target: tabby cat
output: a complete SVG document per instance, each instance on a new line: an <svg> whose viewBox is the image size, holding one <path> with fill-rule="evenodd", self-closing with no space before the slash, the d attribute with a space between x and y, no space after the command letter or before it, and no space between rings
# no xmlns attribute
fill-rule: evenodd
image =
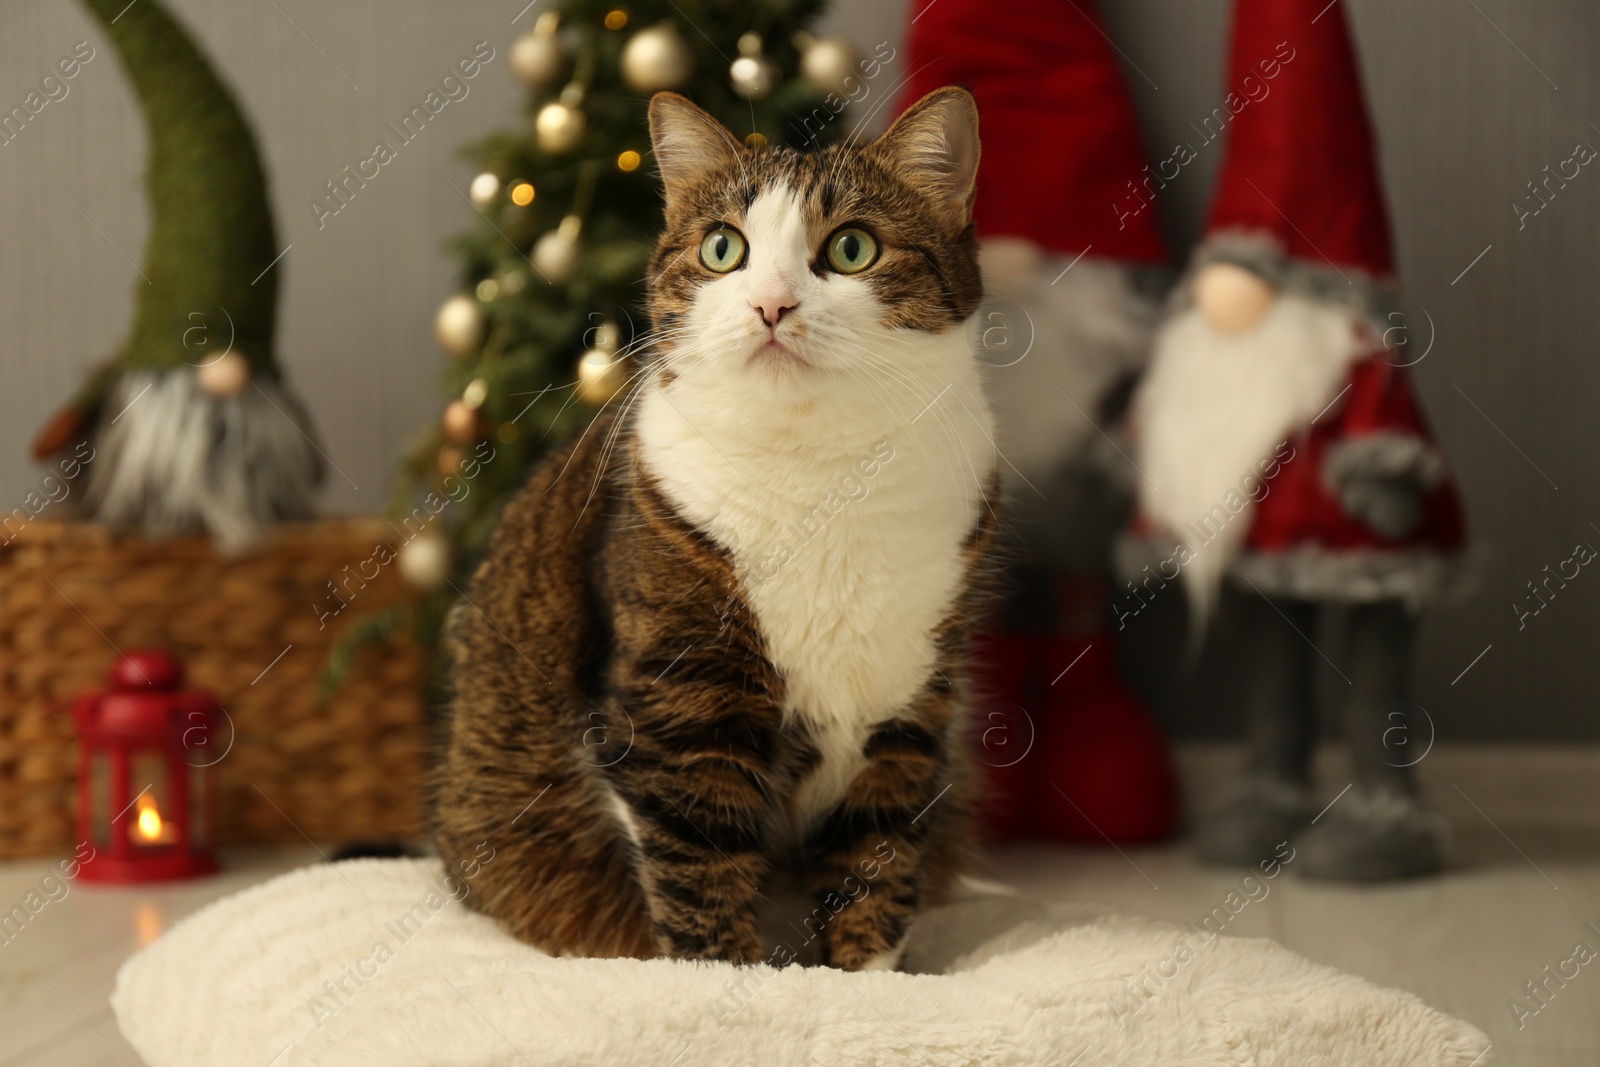
<svg viewBox="0 0 1600 1067"><path fill-rule="evenodd" d="M529 942L554 953L783 963L808 957L841 969L895 968L916 910L947 892L971 849L969 785L959 690L968 629L995 526L995 448L966 324L982 297L970 208L979 153L976 106L967 91L947 87L919 101L874 143L813 152L746 145L684 97L661 93L649 105L651 135L665 190L665 229L649 266L647 360L621 414L601 416L577 441L547 458L503 516L457 620L454 713L436 785L438 844L451 870L491 845L494 859L475 866L466 900ZM797 890L805 901L776 942L762 934L763 908Z"/></svg>

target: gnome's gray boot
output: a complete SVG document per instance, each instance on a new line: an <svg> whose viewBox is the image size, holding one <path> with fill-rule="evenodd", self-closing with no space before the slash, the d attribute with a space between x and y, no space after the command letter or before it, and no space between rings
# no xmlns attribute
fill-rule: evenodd
<svg viewBox="0 0 1600 1067"><path fill-rule="evenodd" d="M1410 612L1397 600L1355 606L1349 610L1344 658L1350 682L1344 720L1352 771L1351 786L1294 841L1297 868L1309 877L1346 881L1378 881L1435 873L1443 867L1446 827L1442 819L1428 810L1418 796L1412 767L1424 757L1432 740L1432 722L1409 699L1416 622Z"/></svg>
<svg viewBox="0 0 1600 1067"><path fill-rule="evenodd" d="M1311 648L1300 634L1309 634L1316 613L1313 605L1300 600L1271 601L1254 593L1225 588L1222 610L1244 653L1240 658L1242 698L1249 721L1247 769L1224 803L1201 821L1194 841L1198 856L1209 863L1252 866L1277 854L1280 845L1298 835L1315 812L1308 787L1309 759L1314 737Z"/></svg>
<svg viewBox="0 0 1600 1067"><path fill-rule="evenodd" d="M1314 813L1309 791L1305 785L1248 770L1225 802L1208 816L1198 829L1195 840L1196 852L1201 860L1213 864L1251 867L1276 855L1284 843L1293 841Z"/></svg>
<svg viewBox="0 0 1600 1067"><path fill-rule="evenodd" d="M1295 866L1307 877L1338 881L1366 882L1392 880L1435 873L1442 868L1446 833L1444 821L1430 810L1411 792L1356 784L1305 832L1294 839Z"/></svg>

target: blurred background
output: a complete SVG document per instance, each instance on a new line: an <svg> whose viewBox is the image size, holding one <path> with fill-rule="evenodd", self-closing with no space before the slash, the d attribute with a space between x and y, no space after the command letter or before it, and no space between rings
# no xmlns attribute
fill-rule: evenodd
<svg viewBox="0 0 1600 1067"><path fill-rule="evenodd" d="M1591 653L1600 619L1600 598L1576 588L1520 633L1514 608L1544 566L1570 557L1574 543L1594 539L1600 481L1590 410L1599 372L1588 357L1600 307L1594 299L1600 196L1585 173L1522 229L1513 206L1579 142L1599 140L1594 63L1600 27L1584 0L1350 2L1394 217L1400 275L1424 320L1408 323L1412 343L1429 351L1414 371L1435 426L1459 475L1483 558L1477 594L1461 608L1434 612L1424 630L1417 694L1447 739L1592 740L1600 737L1600 664ZM475 172L459 148L515 120L526 93L511 73L507 52L539 12L512 21L520 4L339 2L173 3L241 99L270 167L270 192L284 246L278 358L307 404L336 473L325 482L320 503L326 514L379 512L395 487L397 455L416 428L437 418L440 356L431 325L439 304L458 289L458 264L444 245L473 221L462 195ZM127 333L149 219L140 185L146 131L115 58L104 49L20 137L0 148L0 344L0 501L20 501L38 483L27 445L45 417ZM1102 12L1135 95L1151 159L1164 157L1217 102L1230 16L1225 0L1114 0ZM1184 675L1163 666L1184 624L1176 605L1156 604L1126 641L1133 677L1175 737L1214 737L1234 730L1215 650L1180 712L1176 697ZM308 202L480 40L499 56L355 201L320 228ZM49 0L11 0L0 14L0 102L11 108L80 40L100 40L81 6ZM1162 195L1162 227L1179 258L1198 236L1220 153L1206 152ZM880 42L900 44L913 11L897 0L833 5L817 28L851 38L867 54Z"/></svg>
<svg viewBox="0 0 1600 1067"><path fill-rule="evenodd" d="M643 108L652 88L682 88L743 136L799 143L883 128L923 66L911 37L940 23L962 43L936 59L969 59L962 19L990 17L974 0L494 0L163 0L239 107L165 39L153 0L6 0L0 4L0 932L0 1062L133 1063L106 1002L120 962L199 906L290 869L342 854L427 849L425 766L445 699L436 640L502 503L544 448L588 421L620 389L659 208ZM1600 544L1600 449L1596 448L1600 179L1586 170L1600 143L1600 21L1590 0L1345 0L1388 201L1403 311L1386 337L1409 370L1466 502L1474 578L1464 599L1426 612L1414 669L1416 714L1354 735L1371 771L1416 775L1430 801L1428 862L1389 875L1444 874L1352 888L1311 878L1312 850L1235 929L1420 996L1486 1029L1506 1064L1595 1063L1594 978L1552 1005L1530 1000L1531 982L1589 933L1600 884L1595 762L1600 731L1600 578L1561 571ZM1225 622L1196 650L1183 596L1166 593L1116 626L1106 546L1127 517L1093 495L1068 498L1059 546L1085 528L1092 561L1050 559L1036 585L1062 594L1039 615L1022 589L980 639L979 666L1027 693L1027 735L985 729L979 753L1007 807L984 812L998 877L1040 896L1095 900L1191 923L1235 890L1239 864L1203 867L1182 839L1211 797L1236 784L1247 688L1274 660ZM1019 55L985 58L1037 111L1026 123L985 103L985 165L1004 201L1104 223L1108 198L1054 178L1104 170L1095 159L1030 170L1071 121L1110 115L1137 167L1198 143L1225 94L1235 11L1283 11L1248 0L1100 0L996 6ZM1168 181L1139 263L1077 264L1071 241L1013 256L1010 279L1077 298L1031 305L1039 341L1002 408L1002 441L1019 456L1099 449L1150 342L1107 341L1082 408L1056 390L1097 287L1155 308L1205 236L1227 136ZM1292 833L1359 811L1344 751L1322 745ZM1317 655L1274 628L1281 659L1306 659L1335 698L1348 652L1315 633ZM1105 97L1039 105L1028 80L1082 66ZM134 740L100 728L108 691L135 696L146 729ZM210 301L238 309L254 346L223 343ZM223 477L208 483L174 460L216 444ZM861 102L819 113L830 84L855 70ZM1011 656L1013 612L1033 629L1030 666ZM208 314L192 348L185 314L193 292ZM133 883L126 891L76 890L74 880ZM118 52L142 55L137 95ZM94 465L73 465L78 440L99 449ZM33 909L47 875L64 895ZM190 149L227 143L227 166ZM1007 330L1029 317L1001 301ZM1005 260L984 259L992 290ZM146 168L162 176L153 211Z"/></svg>

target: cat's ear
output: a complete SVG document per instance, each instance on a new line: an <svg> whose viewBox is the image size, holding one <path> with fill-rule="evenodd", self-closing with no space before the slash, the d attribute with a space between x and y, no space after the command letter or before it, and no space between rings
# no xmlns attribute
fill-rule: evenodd
<svg viewBox="0 0 1600 1067"><path fill-rule="evenodd" d="M683 96L669 92L658 92L652 97L649 107L649 124L654 153L664 186L667 213L669 218L682 210L684 191L705 175L735 161L741 149L740 141L712 116Z"/></svg>
<svg viewBox="0 0 1600 1067"><path fill-rule="evenodd" d="M977 106L972 94L963 88L951 86L932 91L908 109L867 149L910 185L929 194L958 229L970 223L980 151Z"/></svg>

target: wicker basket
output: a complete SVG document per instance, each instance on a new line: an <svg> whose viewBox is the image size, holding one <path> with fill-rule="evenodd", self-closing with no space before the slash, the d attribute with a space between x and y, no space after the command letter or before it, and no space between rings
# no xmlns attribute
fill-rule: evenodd
<svg viewBox="0 0 1600 1067"><path fill-rule="evenodd" d="M203 538L154 541L92 523L35 520L0 549L0 859L70 852L74 830L75 750L69 703L84 690L101 689L117 648L166 647L182 658L192 687L214 692L233 725L233 745L218 763L218 838L222 843L333 842L410 837L424 829L423 778L428 730L421 695L423 652L408 643L370 648L360 654L345 686L326 704L318 702L317 680L340 633L360 616L404 601L408 593L394 566L373 563L375 546L396 541L389 527L377 520L331 520L280 527L269 541L244 555L222 556ZM332 617L321 614L339 606L329 582L349 604Z"/></svg>

